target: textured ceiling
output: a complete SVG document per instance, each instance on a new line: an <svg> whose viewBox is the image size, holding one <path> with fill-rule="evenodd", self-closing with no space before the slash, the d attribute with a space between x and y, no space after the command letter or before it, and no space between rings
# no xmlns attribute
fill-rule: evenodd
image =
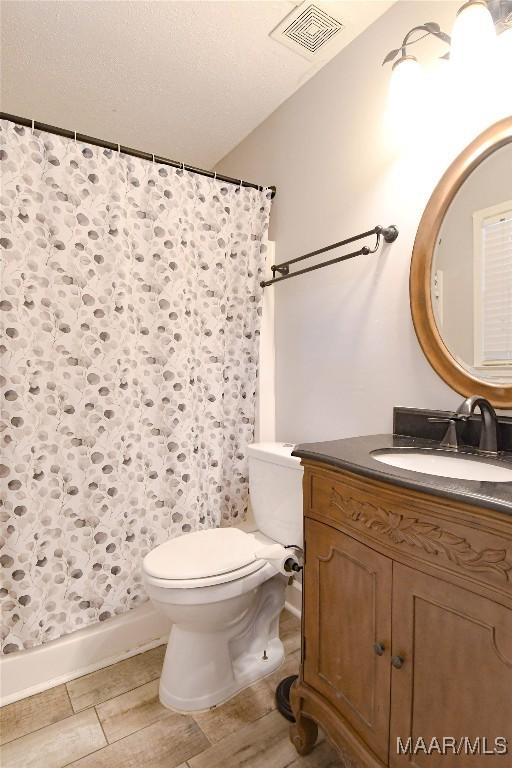
<svg viewBox="0 0 512 768"><path fill-rule="evenodd" d="M213 166L311 76L321 65L308 61L270 38L269 33L296 4L284 0L277 2L236 0L231 2L80 0L9 0L1 4L2 52L1 110L209 168ZM394 3L381 0L330 3L347 26L342 33L346 45Z"/></svg>

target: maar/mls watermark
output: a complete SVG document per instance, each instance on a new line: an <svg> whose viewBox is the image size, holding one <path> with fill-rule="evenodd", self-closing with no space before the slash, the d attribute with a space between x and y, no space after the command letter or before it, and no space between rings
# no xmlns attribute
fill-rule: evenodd
<svg viewBox="0 0 512 768"><path fill-rule="evenodd" d="M396 751L399 755L435 754L444 755L508 755L508 741L506 737L499 736L493 739L484 736L480 736L472 738L467 736L457 738L452 736L434 737L427 739L420 737L414 738L410 736L404 740L397 736Z"/></svg>

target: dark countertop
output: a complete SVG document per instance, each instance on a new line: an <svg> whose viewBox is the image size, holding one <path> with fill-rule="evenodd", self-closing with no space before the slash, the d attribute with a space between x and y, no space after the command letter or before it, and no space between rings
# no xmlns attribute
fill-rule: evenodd
<svg viewBox="0 0 512 768"><path fill-rule="evenodd" d="M297 445L291 454L300 458L318 461L365 476L396 485L489 508L512 516L512 482L500 483L496 482L463 480L411 471L385 464L377 460L371 455L372 451L395 449L440 449L439 442L416 437L381 434L316 443L302 444ZM497 459L485 459L472 448L466 447L456 455L502 466L512 469L512 453L501 453Z"/></svg>

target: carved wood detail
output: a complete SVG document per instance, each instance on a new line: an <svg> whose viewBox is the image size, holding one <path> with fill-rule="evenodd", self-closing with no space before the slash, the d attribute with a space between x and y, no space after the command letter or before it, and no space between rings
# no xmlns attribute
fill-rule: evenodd
<svg viewBox="0 0 512 768"><path fill-rule="evenodd" d="M330 506L336 508L347 518L387 537L395 544L406 544L421 549L428 554L446 557L449 561L467 569L478 572L489 572L497 574L506 582L512 582L512 560L505 549L475 549L467 539L456 535L435 524L404 515L364 501L360 501L352 497L344 497L333 487L331 491Z"/></svg>

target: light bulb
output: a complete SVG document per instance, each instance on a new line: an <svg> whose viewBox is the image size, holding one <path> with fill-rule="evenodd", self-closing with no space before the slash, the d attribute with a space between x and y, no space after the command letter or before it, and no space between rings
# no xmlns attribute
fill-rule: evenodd
<svg viewBox="0 0 512 768"><path fill-rule="evenodd" d="M461 70L473 71L479 67L488 63L492 58L495 50L496 34L494 23L485 0L470 0L459 10L453 27L450 58L454 67Z"/></svg>
<svg viewBox="0 0 512 768"><path fill-rule="evenodd" d="M423 96L423 72L416 59L411 56L403 56L394 64L389 87L389 94L385 122L387 131L393 144L397 147L403 143L411 141L416 135L421 112L420 108L420 101Z"/></svg>
<svg viewBox="0 0 512 768"><path fill-rule="evenodd" d="M421 82L421 69L415 57L411 56L402 56L393 66L390 87L390 101L392 108L396 109L400 111L409 109L416 104L420 96Z"/></svg>

